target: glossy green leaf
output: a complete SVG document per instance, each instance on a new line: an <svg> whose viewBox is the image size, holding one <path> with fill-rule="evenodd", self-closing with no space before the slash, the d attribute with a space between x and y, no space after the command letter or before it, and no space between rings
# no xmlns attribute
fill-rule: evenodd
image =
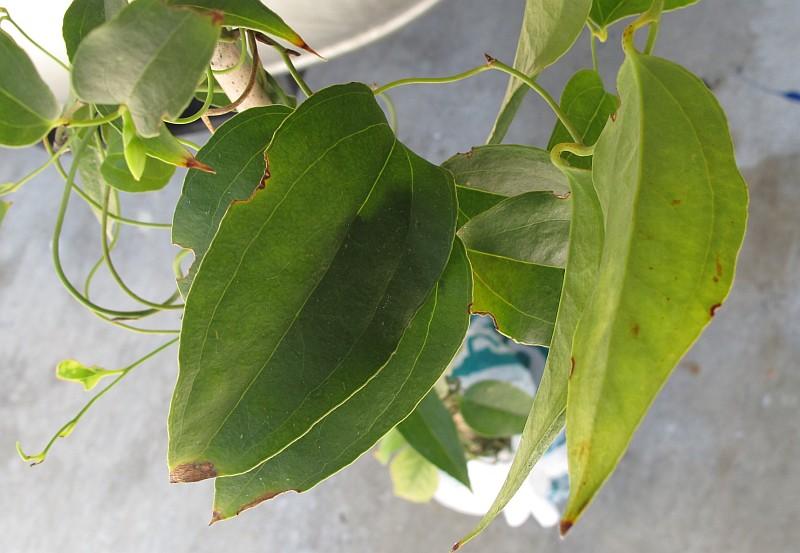
<svg viewBox="0 0 800 553"><path fill-rule="evenodd" d="M407 447L399 452L390 463L389 468L392 481L394 494L398 497L416 503L426 503L432 499L438 487L439 481L439 474L437 468L413 448Z"/></svg>
<svg viewBox="0 0 800 553"><path fill-rule="evenodd" d="M290 27L286 24L284 20L259 0L167 0L174 5L181 5L219 12L224 16L223 25L251 29L265 34L284 39L296 46L315 53L300 36Z"/></svg>
<svg viewBox="0 0 800 553"><path fill-rule="evenodd" d="M548 192L530 192L507 199L472 219L458 231L466 246L473 271L474 284L472 312L491 316L500 332L521 343L549 346L557 311L567 253L571 201Z"/></svg>
<svg viewBox="0 0 800 553"><path fill-rule="evenodd" d="M14 147L28 146L42 139L57 122L60 109L55 97L47 85L41 78L32 62L23 49L19 47L7 33L0 29L0 145Z"/></svg>
<svg viewBox="0 0 800 553"><path fill-rule="evenodd" d="M63 16L62 33L68 58L72 60L81 41L90 31L106 22L128 4L127 0L73 0Z"/></svg>
<svg viewBox="0 0 800 553"><path fill-rule="evenodd" d="M746 225L747 213L747 188L736 166L726 119L715 98L701 80L673 62L629 51L617 79L622 104L616 121L606 127L595 149L593 176L606 221L606 240L597 279L597 288L576 331L573 348L574 370L569 385L567 420L571 494L562 523L563 533L575 522L615 468L640 422L674 367L704 329L729 293Z"/></svg>
<svg viewBox="0 0 800 553"><path fill-rule="evenodd" d="M467 389L461 401L461 412L465 423L477 433L485 437L498 438L509 437L522 432L533 401L532 397L517 387L506 382L489 380L474 384Z"/></svg>
<svg viewBox="0 0 800 553"><path fill-rule="evenodd" d="M172 480L189 481L244 472L271 458L308 432L317 422L368 383L394 352L407 326L441 276L453 245L456 217L455 186L447 172L423 160L398 143L369 87L355 83L328 88L315 94L284 120L267 150L269 179L247 201L231 204L197 272L187 298L181 334L180 372L171 408L169 462Z"/></svg>
<svg viewBox="0 0 800 553"><path fill-rule="evenodd" d="M219 478L215 481L214 520L225 519L288 490L303 492L347 466L385 434L376 456L385 464L406 442L399 431L391 429L412 412L417 404L439 378L460 347L468 326L467 306L469 301L471 282L469 267L463 246L457 241L447 267L438 284L407 329L395 353L374 379L346 402L329 414L298 441L254 470L239 476Z"/></svg>
<svg viewBox="0 0 800 553"><path fill-rule="evenodd" d="M601 76L596 71L585 69L576 73L568 82L562 94L560 106L580 134L583 144L590 146L595 144L610 117L616 112L619 102L616 96L605 91ZM561 143L573 143L573 139L562 123L557 122L550 139L548 146L548 150ZM567 153L565 157L573 167L591 169L591 156L578 156Z"/></svg>
<svg viewBox="0 0 800 553"><path fill-rule="evenodd" d="M82 384L85 390L91 390L105 377L119 374L119 371L113 371L94 366L88 366L75 360L64 360L59 363L56 368L56 375L59 379L71 382L76 382Z"/></svg>
<svg viewBox="0 0 800 553"><path fill-rule="evenodd" d="M470 487L469 476L467 470L466 460L452 416L433 389L409 416L397 428L410 445L427 460L466 486Z"/></svg>
<svg viewBox="0 0 800 553"><path fill-rule="evenodd" d="M0 200L0 223L1 225L5 217L12 204L13 203L8 201L2 200Z"/></svg>
<svg viewBox="0 0 800 553"><path fill-rule="evenodd" d="M560 194L569 191L567 182L562 173L553 166L548 152L535 147L520 145L488 145L471 149L468 153L458 154L447 160L442 166L454 174L459 202L459 227L480 213L489 209L504 199L533 191L552 191Z"/></svg>
<svg viewBox="0 0 800 553"><path fill-rule="evenodd" d="M590 16L591 20L599 29L603 30L615 22L630 16L640 14L646 11L653 4L653 0L593 0ZM664 10L672 10L682 8L697 3L699 0L664 0Z"/></svg>
<svg viewBox="0 0 800 553"><path fill-rule="evenodd" d="M72 75L73 89L79 98L90 103L128 106L137 132L144 137L157 137L163 118L171 119L178 118L189 103L209 63L219 34L221 21L219 17L184 8L167 6L160 0L135 0L121 11L115 18L90 32L81 42L75 54Z"/></svg>
<svg viewBox="0 0 800 553"><path fill-rule="evenodd" d="M533 78L559 59L568 51L578 38L587 20L593 0L527 0L514 65L516 69ZM529 88L517 79L511 77L498 116L488 140L491 145L502 142Z"/></svg>
<svg viewBox="0 0 800 553"><path fill-rule="evenodd" d="M600 258L603 246L604 226L603 215L592 181L590 171L561 167L569 178L571 190L572 210L568 258L557 318L545 368L534 398L532 407L527 419L518 448L507 478L490 509L475 528L459 543L464 544L479 534L498 516L523 484L534 466L550 446L564 426L566 410L568 378L571 366L572 338L581 315L590 298L595 285Z"/></svg>
<svg viewBox="0 0 800 553"><path fill-rule="evenodd" d="M138 181L130 171L124 155L124 148L121 134L111 127L107 125L104 129L104 136L107 146L107 151L100 167L100 172L104 180L111 186L123 192L134 193L148 192L162 189L168 184L175 171L174 166L162 162L152 157L146 157L142 173Z"/></svg>
<svg viewBox="0 0 800 553"><path fill-rule="evenodd" d="M267 169L264 153L276 130L292 110L284 106L274 105L249 109L236 115L221 125L197 154L198 161L213 166L217 174L187 173L182 194L177 204L173 220L172 238L174 243L194 252L195 260L186 277L178 283L182 293L186 295L194 275L218 228L223 216L232 202L245 200L251 196L264 179Z"/></svg>

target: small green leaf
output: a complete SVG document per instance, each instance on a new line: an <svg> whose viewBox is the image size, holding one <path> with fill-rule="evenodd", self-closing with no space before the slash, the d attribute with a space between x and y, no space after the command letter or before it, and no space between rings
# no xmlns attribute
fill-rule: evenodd
<svg viewBox="0 0 800 553"><path fill-rule="evenodd" d="M0 145L15 147L27 146L41 140L57 122L60 108L56 99L46 83L42 80L35 67L23 49L19 47L7 33L0 29Z"/></svg>
<svg viewBox="0 0 800 553"><path fill-rule="evenodd" d="M162 189L168 184L175 171L174 166L162 162L152 157L146 157L142 174L137 181L131 173L124 155L124 149L122 136L112 125L108 125L103 128L103 133L107 146L107 152L100 169L103 179L111 186L123 192L136 193L153 191Z"/></svg>
<svg viewBox="0 0 800 553"><path fill-rule="evenodd" d="M571 364L572 338L581 315L592 294L603 245L604 227L603 214L592 181L591 172L562 166L569 179L571 188L572 212L570 231L569 253L556 323L544 371L533 401L533 405L522 433L520 442L507 478L491 507L475 528L458 543L463 544L477 536L498 516L524 483L534 466L546 451L564 426L567 398L567 386Z"/></svg>
<svg viewBox="0 0 800 553"><path fill-rule="evenodd" d="M258 0L168 0L170 4L189 6L219 12L224 16L223 25L250 29L283 39L300 48L316 54L301 37L290 27L285 23L283 19Z"/></svg>
<svg viewBox="0 0 800 553"><path fill-rule="evenodd" d="M491 315L499 331L519 342L534 345L549 345L557 311L567 253L571 201L547 192L530 192L507 199L472 219L460 229L459 235L465 243L473 270L474 283L472 313Z"/></svg>
<svg viewBox="0 0 800 553"><path fill-rule="evenodd" d="M66 47L67 56L71 62L79 45L82 40L89 32L112 18L118 12L128 4L127 0L73 0L63 17L62 33Z"/></svg>
<svg viewBox="0 0 800 553"><path fill-rule="evenodd" d="M562 521L562 534L574 524L615 468L654 399L677 363L706 327L730 291L747 220L747 188L735 164L733 147L723 111L705 84L682 67L663 59L640 54L632 49L633 35L626 33L626 59L617 78L622 103L615 122L607 124L594 151L593 177L605 218L606 239L597 279L597 288L579 324L573 342L574 371L570 379L567 409L567 440L571 488L569 501Z"/></svg>
<svg viewBox="0 0 800 553"><path fill-rule="evenodd" d="M137 136L135 127L132 118L127 110L123 115L123 125L122 138L124 158L131 174L136 181L140 180L145 169L147 153L143 140Z"/></svg>
<svg viewBox="0 0 800 553"><path fill-rule="evenodd" d="M476 383L468 388L464 394L460 406L462 415L466 424L479 434L491 438L502 438L522 433L525 423L533 402L533 398L517 387L506 382L489 380Z"/></svg>
<svg viewBox="0 0 800 553"><path fill-rule="evenodd" d="M306 434L315 424L368 383L391 357L409 324L441 276L453 246L456 217L455 187L450 174L413 154L396 140L370 87L355 83L319 90L284 120L267 150L269 179L248 200L230 205L197 272L187 298L181 333L180 373L171 408L169 464L173 481L187 481L242 473L266 461ZM263 176L248 186L257 188Z"/></svg>
<svg viewBox="0 0 800 553"><path fill-rule="evenodd" d="M438 487L439 481L438 469L424 457L411 447L407 447L398 453L389 466L393 487L394 494L398 497L414 503L427 503L432 499Z"/></svg>
<svg viewBox="0 0 800 553"><path fill-rule="evenodd" d="M177 139L170 131L165 124L160 130L156 137L140 139L143 144L147 156L154 158L168 164L213 174L214 171L212 167L196 159Z"/></svg>
<svg viewBox="0 0 800 553"><path fill-rule="evenodd" d="M89 103L128 106L136 131L143 137L157 137L163 118L176 119L192 99L197 84L201 79L210 61L220 30L220 18L185 8L167 6L160 0L135 0L110 21L94 29L81 42L75 54L72 75L73 89L79 98Z"/></svg>
<svg viewBox="0 0 800 553"><path fill-rule="evenodd" d="M346 402L330 413L298 441L260 466L242 475L215 479L214 521L226 519L290 489L302 493L349 465L372 446L380 437L384 436L377 457L387 463L391 455L407 443L398 430L391 430L411 412L439 378L458 350L465 336L469 319L467 307L470 300L471 281L469 267L463 245L457 240L447 267L438 284L413 319L391 359L369 383Z"/></svg>
<svg viewBox="0 0 800 553"><path fill-rule="evenodd" d="M108 376L119 374L118 370L113 371L104 369L96 366L88 366L75 360L64 360L59 363L56 368L56 375L58 379L82 384L85 390L91 390L104 378ZM71 432L71 427L67 433Z"/></svg>
<svg viewBox="0 0 800 553"><path fill-rule="evenodd" d="M402 434L395 428L393 428L381 439L374 454L375 458L383 465L388 465L393 455L408 444Z"/></svg>
<svg viewBox="0 0 800 553"><path fill-rule="evenodd" d="M197 161L214 166L216 174L187 173L182 194L177 204L173 220L172 238L174 243L194 252L195 260L186 277L178 283L184 297L187 293L195 273L219 226L221 220L231 203L248 199L265 178L267 168L264 153L276 130L292 110L284 106L274 105L249 109L236 115L221 125L197 154Z"/></svg>
<svg viewBox="0 0 800 553"><path fill-rule="evenodd" d="M466 460L452 416L433 389L422 401L410 416L398 426L398 430L413 448L430 462L466 486L470 487L469 476L467 470Z"/></svg>
<svg viewBox="0 0 800 553"><path fill-rule="evenodd" d="M583 144L590 146L595 144L607 122L612 115L618 108L619 102L615 96L605 91L601 76L596 71L585 69L576 73L567 83L561 97L561 108L575 127L580 133ZM550 139L548 146L548 150L561 143L571 143L575 141L561 122L557 122ZM574 168L591 169L591 156L577 156L569 153L564 156Z"/></svg>
<svg viewBox="0 0 800 553"><path fill-rule="evenodd" d="M515 68L534 79L543 70L557 61L570 49L582 31L590 11L592 0L527 0L514 64ZM496 144L502 141L529 88L513 76L509 81L503 103L487 143Z"/></svg>
<svg viewBox="0 0 800 553"><path fill-rule="evenodd" d="M653 3L653 0L593 0L590 16L592 22L603 32L613 23L630 16L640 14L649 9ZM664 0L664 11L682 8L696 3L700 0Z"/></svg>
<svg viewBox="0 0 800 553"><path fill-rule="evenodd" d="M551 162L549 153L538 148L520 145L488 145L471 149L468 153L454 155L442 165L453 174L456 182L459 202L459 227L480 213L487 210L506 198L534 191L551 191L562 194L569 190L568 184L562 173L555 168Z"/></svg>
<svg viewBox="0 0 800 553"><path fill-rule="evenodd" d="M0 200L0 224L1 224L12 204L12 202Z"/></svg>

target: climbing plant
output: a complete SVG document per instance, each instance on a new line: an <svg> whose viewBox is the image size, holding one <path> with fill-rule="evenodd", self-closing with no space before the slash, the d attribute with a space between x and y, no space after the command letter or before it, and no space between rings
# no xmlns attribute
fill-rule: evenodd
<svg viewBox="0 0 800 553"><path fill-rule="evenodd" d="M99 391L35 455L17 450L30 464L42 463L58 439L67 437L93 404L143 362L178 344L179 374L169 414L168 472L173 483L215 479L213 521L225 519L289 490L304 492L348 465L384 437L377 456L390 464L401 496L425 501L438 468L469 486L465 457L477 454L464 444L451 412L487 445L512 434L522 434L510 474L488 514L455 548L475 537L499 514L547 448L565 426L571 491L560 529L566 534L613 472L645 414L674 367L712 319L730 292L747 218L747 189L737 169L725 115L704 82L676 63L653 55L662 12L692 4L687 0L527 0L516 58L512 66L488 55L480 65L456 75L402 79L382 86L348 82L313 92L292 63L299 50L312 57L314 50L274 12L257 0L74 0L63 18L67 61L51 55L71 76L71 93L62 106L12 36L0 30L0 144L7 147L43 146L49 155L45 164L19 181L1 185L0 195L11 195L51 165L65 180L54 223L52 256L55 272L69 293L99 319L130 331L170 336L160 347L124 368L110 370L68 359L57 365L56 376ZM509 75L508 89L487 143L436 166L398 141L389 91L404 85L450 83L493 71ZM491 381L461 394L447 386L447 368L464 339L471 313L490 316L499 331L519 343L549 347L547 363L534 401L513 388ZM122 229L131 225L169 233L177 246L175 291L167 299L152 299L130 287L111 259ZM102 258L86 271L83 286L61 264L62 229L75 196L97 213ZM507 145L502 140L528 90L538 95L558 119L547 145ZM160 190L178 166L187 170L172 222L145 222L123 215L127 196ZM536 78L572 48L586 27L594 65L571 77L559 102ZM612 24L633 16L622 36L624 59L614 82L598 73L596 50ZM93 276L105 269L139 308L127 309L99 303L90 296ZM283 87L260 63L258 43L276 49L295 82ZM201 148L177 136L176 128L202 119L211 135ZM180 329L147 326L148 318L165 311L176 314ZM0 22L35 47L39 47L3 9ZM0 217L14 217L10 202L1 201Z"/></svg>

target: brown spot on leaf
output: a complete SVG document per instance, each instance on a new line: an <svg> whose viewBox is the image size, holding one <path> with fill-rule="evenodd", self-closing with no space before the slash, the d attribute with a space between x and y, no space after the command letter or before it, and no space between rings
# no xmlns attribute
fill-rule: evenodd
<svg viewBox="0 0 800 553"><path fill-rule="evenodd" d="M170 472L170 483L184 483L201 481L210 478L216 477L217 475L214 465L208 461L201 463L188 463L179 465L173 468Z"/></svg>
<svg viewBox="0 0 800 553"><path fill-rule="evenodd" d="M497 321L494 315L490 312L488 312L472 310L472 304L470 304L470 313L472 314L489 317L492 321L495 328L499 328L499 326Z"/></svg>
<svg viewBox="0 0 800 553"><path fill-rule="evenodd" d="M612 122L616 122L617 117L617 113L615 112L610 115L610 118Z"/></svg>
<svg viewBox="0 0 800 553"><path fill-rule="evenodd" d="M224 14L220 11L216 10L212 10L208 13L211 19L213 25L217 26L221 26L224 20Z"/></svg>
<svg viewBox="0 0 800 553"><path fill-rule="evenodd" d="M568 533L573 526L573 522L565 519L560 521L559 530L560 536L563 537Z"/></svg>
<svg viewBox="0 0 800 553"><path fill-rule="evenodd" d="M556 198L561 199L569 199L571 195L571 191L567 191L563 193L559 193L553 192L553 194Z"/></svg>
<svg viewBox="0 0 800 553"><path fill-rule="evenodd" d="M711 317L714 317L717 311L721 306L723 304L718 303L711 306L709 312Z"/></svg>
<svg viewBox="0 0 800 553"><path fill-rule="evenodd" d="M680 205L682 202L683 201L679 199L676 199L672 200L671 204L674 206Z"/></svg>
<svg viewBox="0 0 800 553"><path fill-rule="evenodd" d="M631 328L631 332L634 337L638 337L640 333L640 326L638 323L634 323Z"/></svg>
<svg viewBox="0 0 800 553"><path fill-rule="evenodd" d="M571 378L573 374L575 367L575 360L574 356L570 358L570 368L568 378Z"/></svg>
<svg viewBox="0 0 800 553"><path fill-rule="evenodd" d="M459 542L457 542L453 544L451 548L451 553L456 551L460 549L461 545L461 543Z"/></svg>
<svg viewBox="0 0 800 553"><path fill-rule="evenodd" d="M720 261L718 255L715 261L715 269L716 275L718 278L723 276L723 268Z"/></svg>

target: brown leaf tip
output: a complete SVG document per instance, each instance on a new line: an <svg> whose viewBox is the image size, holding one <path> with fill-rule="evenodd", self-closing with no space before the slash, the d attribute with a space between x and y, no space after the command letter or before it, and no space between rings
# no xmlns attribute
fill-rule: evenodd
<svg viewBox="0 0 800 553"><path fill-rule="evenodd" d="M209 462L203 463L190 463L179 465L174 468L170 471L170 483L185 483L201 481L210 478L216 477L217 473L213 464Z"/></svg>
<svg viewBox="0 0 800 553"><path fill-rule="evenodd" d="M714 317L717 311L722 305L723 304L718 303L713 305L712 305L709 311L711 317Z"/></svg>
<svg viewBox="0 0 800 553"><path fill-rule="evenodd" d="M459 542L457 542L453 544L450 551L451 551L451 553L456 551L459 550L462 544Z"/></svg>
<svg viewBox="0 0 800 553"><path fill-rule="evenodd" d="M484 53L484 57L488 66L489 64L490 66L495 64L497 60L491 55L487 53Z"/></svg>
<svg viewBox="0 0 800 553"><path fill-rule="evenodd" d="M223 518L220 512L215 510L212 514L212 517L208 525L210 526L222 520L223 520Z"/></svg>
<svg viewBox="0 0 800 553"><path fill-rule="evenodd" d="M573 526L573 522L569 520L562 520L559 526L559 530L561 537L564 537L570 530Z"/></svg>
<svg viewBox="0 0 800 553"><path fill-rule="evenodd" d="M184 162L184 166L189 169L196 169L206 173L212 174L216 174L216 171L210 166L200 161L193 157L187 157Z"/></svg>
<svg viewBox="0 0 800 553"><path fill-rule="evenodd" d="M218 26L222 26L224 19L224 15L222 11L216 10L210 10L209 15L213 25Z"/></svg>

